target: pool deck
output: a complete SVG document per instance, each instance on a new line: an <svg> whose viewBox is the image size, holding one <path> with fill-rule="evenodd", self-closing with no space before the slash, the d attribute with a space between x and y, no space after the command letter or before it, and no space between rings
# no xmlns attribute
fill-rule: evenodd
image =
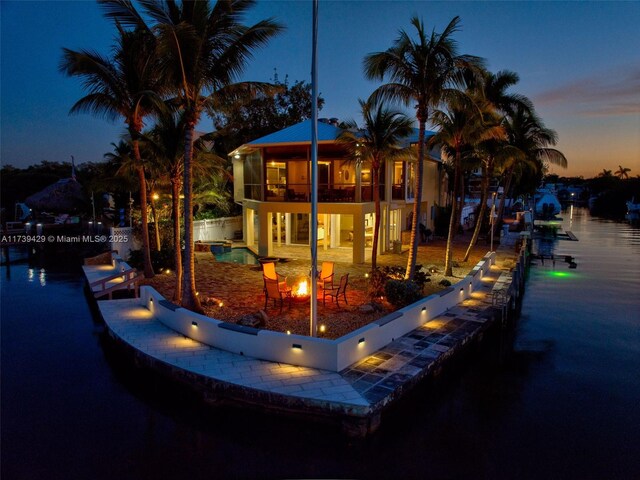
<svg viewBox="0 0 640 480"><path fill-rule="evenodd" d="M398 400L422 380L439 372L444 363L473 342L481 339L484 332L498 321L492 302L495 290L509 285L511 280L509 269L501 269L498 265L515 258L513 251L498 251L497 262L471 297L356 363L338 372L329 371L261 360L232 353L197 342L170 329L153 317L150 311L141 304L139 299L123 299L97 302L99 309L111 336L133 353L138 364L155 369L201 392L205 400L217 403L253 405L265 410L280 412L336 422L350 435L362 436L377 429L383 411ZM96 278L95 266L84 266L86 278Z"/></svg>

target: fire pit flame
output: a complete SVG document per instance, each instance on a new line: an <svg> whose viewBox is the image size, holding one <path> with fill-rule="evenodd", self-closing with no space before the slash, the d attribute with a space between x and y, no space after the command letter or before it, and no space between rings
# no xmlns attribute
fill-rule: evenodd
<svg viewBox="0 0 640 480"><path fill-rule="evenodd" d="M302 279L295 284L292 289L292 296L297 299L307 299L310 295L308 279Z"/></svg>

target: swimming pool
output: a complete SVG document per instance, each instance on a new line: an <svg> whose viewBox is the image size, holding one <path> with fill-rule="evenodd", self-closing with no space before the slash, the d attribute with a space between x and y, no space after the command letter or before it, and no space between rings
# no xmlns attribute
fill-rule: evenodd
<svg viewBox="0 0 640 480"><path fill-rule="evenodd" d="M217 261L221 262L234 263L238 263L248 265L255 265L259 264L257 256L250 250L246 248L232 248L229 252L214 254Z"/></svg>

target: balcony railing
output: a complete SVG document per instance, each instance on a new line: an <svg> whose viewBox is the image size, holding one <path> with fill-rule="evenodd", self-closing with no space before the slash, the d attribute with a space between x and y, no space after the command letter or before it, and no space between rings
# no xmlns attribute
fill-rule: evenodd
<svg viewBox="0 0 640 480"><path fill-rule="evenodd" d="M310 185L305 183L303 184L290 184L267 185L265 189L263 185L257 184L245 184L244 188L245 198L266 201L310 202ZM354 203L356 200L356 186L353 184L334 184L331 185L327 184L318 184L318 201L330 203ZM373 202L373 186L369 184L360 186L360 202ZM394 184L392 187L392 200L401 200L405 199L405 184ZM385 186L380 184L379 189L381 202L385 200ZM265 192L264 200L262 197L263 191Z"/></svg>

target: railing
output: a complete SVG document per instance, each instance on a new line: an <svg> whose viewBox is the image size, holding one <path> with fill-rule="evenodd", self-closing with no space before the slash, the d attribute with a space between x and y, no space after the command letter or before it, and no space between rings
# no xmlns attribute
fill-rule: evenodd
<svg viewBox="0 0 640 480"><path fill-rule="evenodd" d="M112 300L113 292L123 290L133 290L135 298L138 298L139 294L139 283L142 279L142 275L139 275L136 269L130 269L100 279L90 283L90 287L96 299L103 296L108 295L109 300ZM111 286L107 287L107 284L119 280Z"/></svg>

